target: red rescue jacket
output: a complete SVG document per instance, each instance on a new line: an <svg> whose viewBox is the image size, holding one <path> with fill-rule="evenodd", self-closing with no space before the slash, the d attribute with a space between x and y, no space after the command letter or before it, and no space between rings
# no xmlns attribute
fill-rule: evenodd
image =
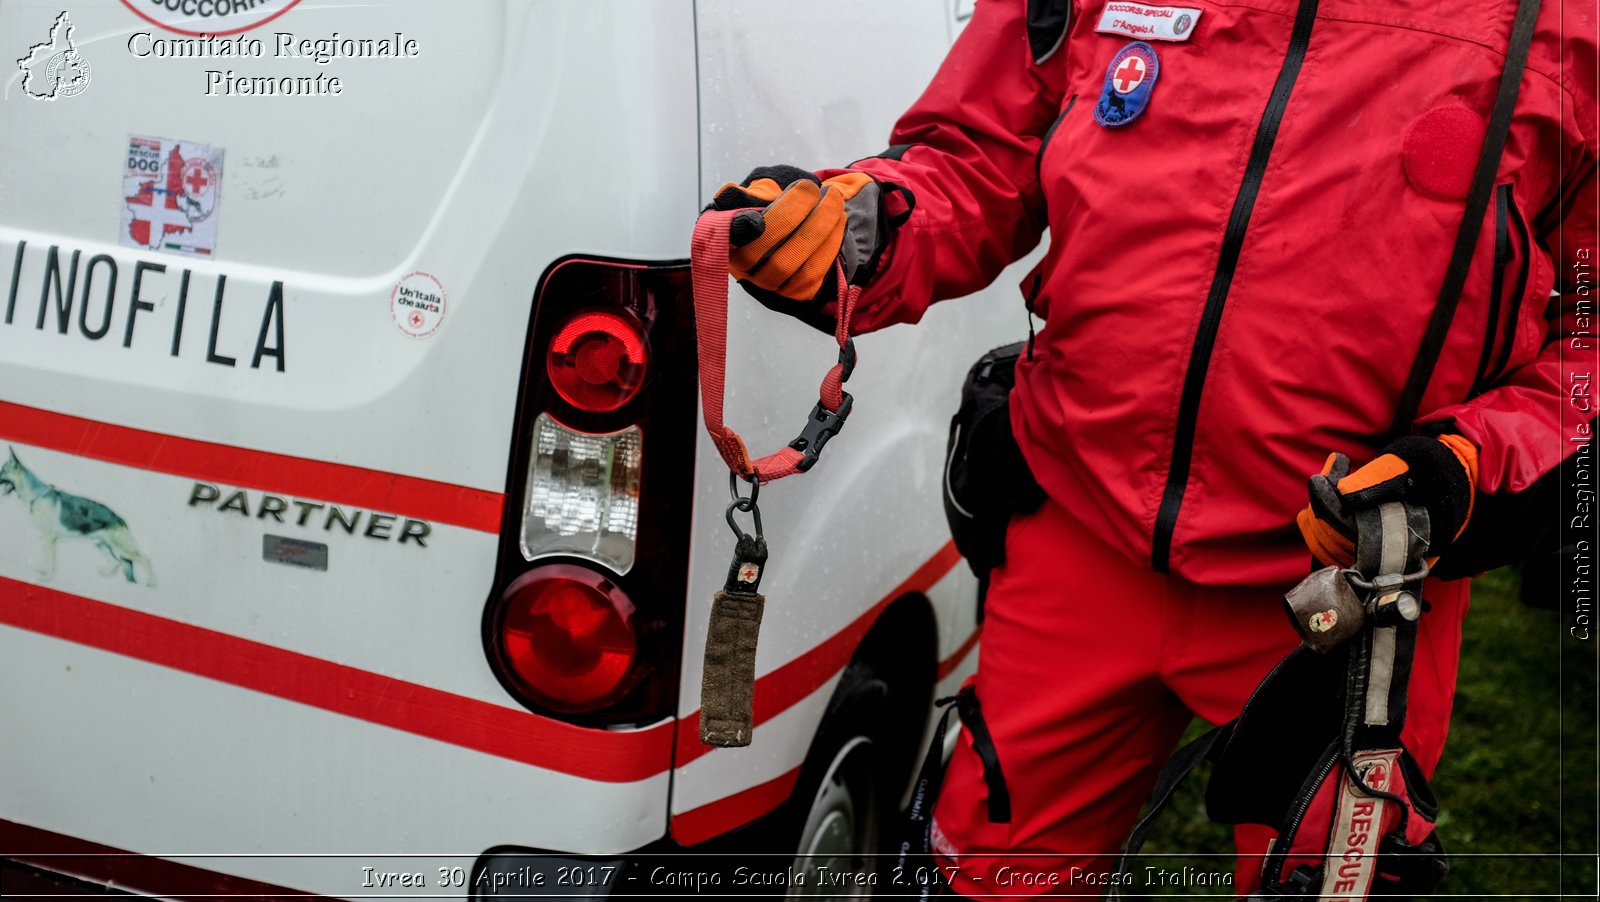
<svg viewBox="0 0 1600 902"><path fill-rule="evenodd" d="M1112 0L1073 2L1063 36L1039 28L1051 3L1021 0L983 0L926 92L894 127L889 151L851 166L912 190L916 208L891 241L855 315L858 332L918 319L932 302L977 291L1050 232L1049 252L1021 287L1043 320L1036 358L1020 365L1012 419L1024 454L1049 495L1130 557L1200 583L1287 584L1305 574L1309 558L1292 520L1306 501L1306 480L1333 450L1360 462L1378 454L1440 288L1504 60L1516 3L1413 0L1174 0L1198 10L1181 41L1149 40L1160 65L1141 116L1116 128L1095 119L1112 60L1134 37L1097 31ZM1421 408L1423 426L1460 432L1482 449L1477 522L1543 485L1592 427L1596 229L1595 0L1546 1L1541 12L1510 133L1464 295Z"/></svg>

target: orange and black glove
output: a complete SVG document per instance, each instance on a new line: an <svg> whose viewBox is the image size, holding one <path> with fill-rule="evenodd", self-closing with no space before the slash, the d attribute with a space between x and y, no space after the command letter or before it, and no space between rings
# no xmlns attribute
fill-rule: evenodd
<svg viewBox="0 0 1600 902"><path fill-rule="evenodd" d="M832 318L821 309L836 296L836 260L842 261L849 284L864 284L873 270L895 224L885 212L885 191L902 189L881 184L865 173L847 172L822 181L813 173L793 166L781 165L755 168L741 184L728 183L719 189L708 209L741 211L731 223L730 240L735 249L730 258L730 273L748 293L769 308L795 316L819 328L832 331Z"/></svg>
<svg viewBox="0 0 1600 902"><path fill-rule="evenodd" d="M1430 566L1465 529L1472 513L1478 466L1478 448L1460 435L1448 434L1436 437L1408 436L1391 443L1382 455L1351 473L1348 456L1332 453L1320 473L1309 479L1310 504L1297 516L1297 524L1311 553L1324 565L1354 567L1356 547L1356 514L1386 502L1397 501L1427 510L1431 536L1425 555Z"/></svg>

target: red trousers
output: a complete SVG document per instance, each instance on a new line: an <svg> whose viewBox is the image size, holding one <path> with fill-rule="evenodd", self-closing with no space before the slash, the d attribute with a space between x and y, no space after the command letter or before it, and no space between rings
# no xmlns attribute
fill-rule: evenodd
<svg viewBox="0 0 1600 902"><path fill-rule="evenodd" d="M992 574L975 688L1008 786L1012 810L1010 824L989 823L983 769L966 730L949 767L935 810L933 832L936 856L959 894L974 898L1039 894L1102 896L1119 851L1164 762L1195 714L1215 724L1235 718L1252 689L1299 641L1281 608L1285 586L1245 588L1195 585L1142 568L1103 543L1088 528L1048 501L1040 511L1014 520L1007 535L1007 563ZM1420 623L1403 741L1430 776L1444 750L1469 585L1429 581L1423 593L1432 607ZM1247 826L1235 830L1239 856L1233 889L1241 894L1255 886L1271 828ZM1234 863L1201 858L1188 863L1221 879Z"/></svg>

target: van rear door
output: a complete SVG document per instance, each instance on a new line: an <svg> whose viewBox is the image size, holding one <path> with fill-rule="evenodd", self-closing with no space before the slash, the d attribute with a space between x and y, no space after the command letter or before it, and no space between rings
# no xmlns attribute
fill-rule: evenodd
<svg viewBox="0 0 1600 902"><path fill-rule="evenodd" d="M178 21L150 0L79 0L70 6L0 5L0 50L26 64L0 78L0 462L0 712L8 738L0 747L0 826L7 849L116 849L172 856L187 865L306 893L371 894L363 867L428 874L427 892L441 892L438 873L471 860L339 858L335 853L477 853L500 844L597 853L634 849L665 833L673 721L598 730L531 713L506 693L486 662L482 622L502 554L509 461L534 289L551 262L574 253L644 260L681 258L697 197L693 16L690 0L625 0L613 3L281 3L228 38L233 55L182 30L228 31L223 20ZM401 55L370 55L385 41Z"/></svg>

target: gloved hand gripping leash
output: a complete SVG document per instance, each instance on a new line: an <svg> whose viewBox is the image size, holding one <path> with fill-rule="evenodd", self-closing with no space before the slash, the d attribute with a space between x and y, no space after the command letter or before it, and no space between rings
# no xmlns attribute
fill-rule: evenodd
<svg viewBox="0 0 1600 902"><path fill-rule="evenodd" d="M1335 761L1340 770L1331 840L1319 875L1305 866L1284 874L1294 835L1284 838L1263 865L1263 888L1248 898L1263 900L1308 895L1365 900L1373 890L1381 866L1394 878L1429 886L1442 877L1446 866L1443 851L1427 828L1425 840L1412 846L1406 838L1414 811L1402 792L1427 793L1421 772L1407 774L1400 736L1406 714L1407 686L1414 653L1418 622L1426 607L1419 594L1429 568L1423 559L1432 533L1426 509L1391 501L1356 514L1358 536L1355 568L1324 567L1285 594L1286 610L1307 648L1323 656L1349 643L1344 690L1344 717ZM1350 836L1341 836L1341 823L1360 814L1373 825L1369 831L1355 829L1353 820L1345 834L1371 836L1368 846L1350 845ZM1384 808L1398 815L1392 828L1381 828Z"/></svg>
<svg viewBox="0 0 1600 902"><path fill-rule="evenodd" d="M836 263L838 361L826 374L819 390L819 398L799 436L777 452L752 461L743 439L723 421L727 341L727 291L731 220L740 210L703 212L695 227L690 251L702 405L707 432L729 468L731 501L725 516L737 543L724 587L714 595L702 673L701 740L708 745L728 747L749 746L753 731L753 686L758 633L766 599L757 591L769 555L757 502L761 484L811 469L827 444L839 432L853 407L852 397L841 388L854 369L857 355L849 335L850 318L861 288L849 284L842 263ZM736 511L751 514L754 534L743 532L735 518ZM750 495L740 496L739 481L750 484Z"/></svg>

